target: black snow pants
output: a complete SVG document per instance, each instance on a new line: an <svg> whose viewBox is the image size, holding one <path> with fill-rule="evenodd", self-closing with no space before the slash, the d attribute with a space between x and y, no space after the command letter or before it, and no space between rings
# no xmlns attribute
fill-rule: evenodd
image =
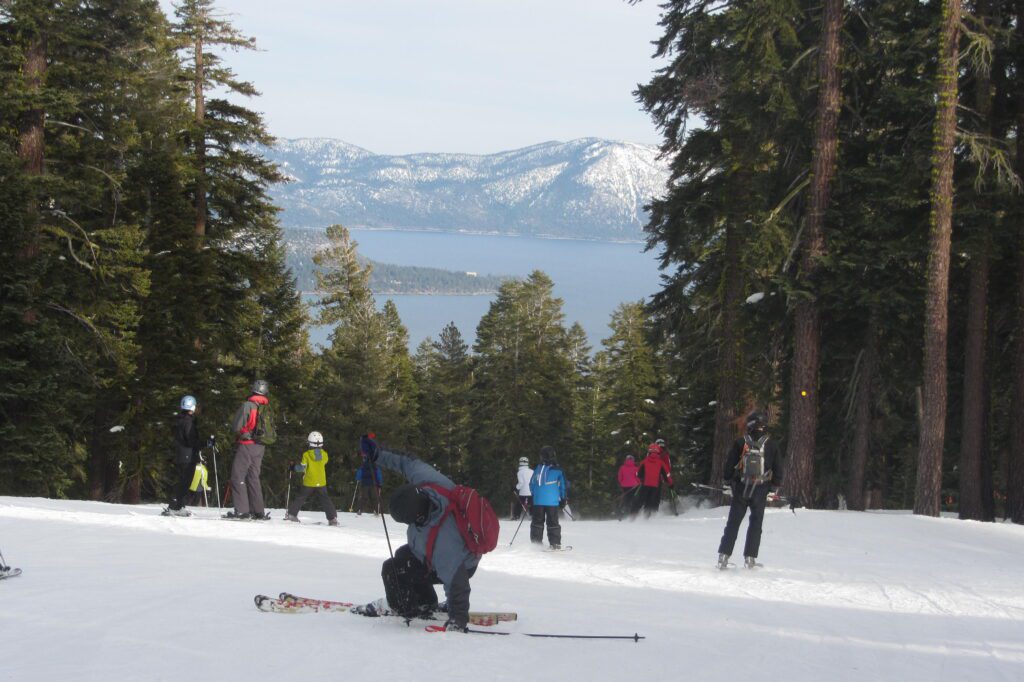
<svg viewBox="0 0 1024 682"><path fill-rule="evenodd" d="M757 486L753 489L750 498L743 498L743 484L734 484L732 488L733 494L727 523L718 550L720 554L732 555L739 528L748 508L750 514L743 555L757 558L761 536L763 519L770 485L766 483Z"/></svg>
<svg viewBox="0 0 1024 682"><path fill-rule="evenodd" d="M185 461L179 459L176 463L177 473L177 479L174 497L168 507L173 510L180 510L191 502L192 494L189 488L195 475L195 468L199 461L198 453L196 453L189 460Z"/></svg>
<svg viewBox="0 0 1024 682"><path fill-rule="evenodd" d="M337 518L337 513L325 486L313 487L303 485L296 496L291 502L287 512L294 517L310 495L314 495L320 500L322 508L329 522Z"/></svg>
<svg viewBox="0 0 1024 682"><path fill-rule="evenodd" d="M544 506L535 504L532 508L532 519L530 529L530 533L531 541L535 543L542 543L544 527L546 522L549 544L553 546L557 545L561 545L561 531L559 517L559 506Z"/></svg>

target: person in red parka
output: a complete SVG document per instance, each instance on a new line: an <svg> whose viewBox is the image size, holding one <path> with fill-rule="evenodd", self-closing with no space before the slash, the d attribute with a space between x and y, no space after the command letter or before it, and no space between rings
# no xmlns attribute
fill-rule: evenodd
<svg viewBox="0 0 1024 682"><path fill-rule="evenodd" d="M642 483L635 510L637 512L642 505L646 517L657 511L660 503L662 479L671 487L673 483L670 466L667 453L662 446L657 443L653 443L648 448L647 455L640 464L638 474Z"/></svg>
<svg viewBox="0 0 1024 682"><path fill-rule="evenodd" d="M640 486L640 481L638 475L639 468L632 455L628 455L618 471L617 480L622 492L619 499L620 503L619 514L619 519L632 509L633 501Z"/></svg>

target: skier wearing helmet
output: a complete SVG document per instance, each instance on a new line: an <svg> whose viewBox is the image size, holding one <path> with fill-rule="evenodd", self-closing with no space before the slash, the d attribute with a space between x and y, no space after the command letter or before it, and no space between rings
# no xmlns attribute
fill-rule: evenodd
<svg viewBox="0 0 1024 682"><path fill-rule="evenodd" d="M194 396L186 395L180 400L180 410L173 425L174 459L177 476L174 497L161 514L168 516L188 516L192 515L185 507L190 500L189 487L195 473L195 469L200 460L200 446L196 414L197 402Z"/></svg>
<svg viewBox="0 0 1024 682"><path fill-rule="evenodd" d="M530 488L530 480L533 475L533 470L529 465L529 461L527 457L521 457L518 462L517 479L517 483L515 487L518 503L513 507L512 520L518 520L523 512L530 513L532 498L532 494Z"/></svg>
<svg viewBox="0 0 1024 682"><path fill-rule="evenodd" d="M323 449L324 441L322 434L315 430L308 435L307 442L310 448L304 452L300 463L292 465L292 470L303 474L302 486L300 491L291 502L285 516L285 520L298 522L297 514L308 497L314 493L319 500L330 526L339 526L336 510L327 491L326 484L326 465L329 460L327 451Z"/></svg>
<svg viewBox="0 0 1024 682"><path fill-rule="evenodd" d="M268 400L269 384L264 378L253 381L251 393L235 414L232 424L237 437L237 447L231 469L231 491L234 509L226 514L224 518L265 520L270 517L265 511L260 475L266 445L274 443L275 433Z"/></svg>
<svg viewBox="0 0 1024 682"><path fill-rule="evenodd" d="M756 411L747 416L745 437L736 440L730 451L725 465L724 480L732 488L732 499L727 524L720 543L718 569L726 569L737 537L740 524L749 508L750 514L744 549L745 567L751 569L761 565L756 562L759 550L764 512L769 490L782 484L782 462L778 447L774 441L769 439L767 418L761 413Z"/></svg>

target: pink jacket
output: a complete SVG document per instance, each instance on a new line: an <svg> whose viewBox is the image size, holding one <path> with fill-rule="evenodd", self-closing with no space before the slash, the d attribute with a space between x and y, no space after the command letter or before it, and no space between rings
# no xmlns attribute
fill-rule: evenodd
<svg viewBox="0 0 1024 682"><path fill-rule="evenodd" d="M621 488L632 488L640 485L638 474L638 466L632 457L629 457L618 470L618 482Z"/></svg>

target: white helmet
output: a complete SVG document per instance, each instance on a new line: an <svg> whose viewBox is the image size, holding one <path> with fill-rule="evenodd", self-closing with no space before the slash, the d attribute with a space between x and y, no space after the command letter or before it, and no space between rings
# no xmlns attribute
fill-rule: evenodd
<svg viewBox="0 0 1024 682"><path fill-rule="evenodd" d="M519 460L519 465L522 466L527 466L529 465L529 461L527 457L521 457Z"/></svg>
<svg viewBox="0 0 1024 682"><path fill-rule="evenodd" d="M188 411L195 411L197 403L196 398L191 395L186 395L181 399L180 406L181 410Z"/></svg>
<svg viewBox="0 0 1024 682"><path fill-rule="evenodd" d="M307 440L308 444L312 447L322 447L324 441L323 437L321 433L317 431L313 431L308 434Z"/></svg>

